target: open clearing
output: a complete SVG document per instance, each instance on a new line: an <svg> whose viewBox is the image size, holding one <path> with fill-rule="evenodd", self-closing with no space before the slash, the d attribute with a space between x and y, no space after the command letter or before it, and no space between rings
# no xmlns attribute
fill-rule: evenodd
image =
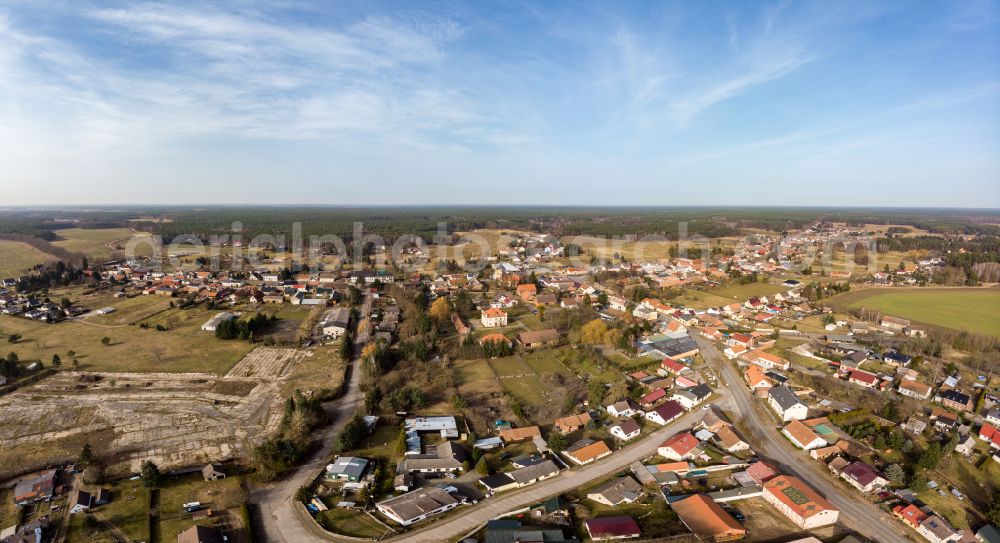
<svg viewBox="0 0 1000 543"><path fill-rule="evenodd" d="M213 516L195 523L202 525L216 525L231 532L242 524L239 512L239 506L247 500L247 493L243 487L241 477L230 477L213 481L204 481L200 472L166 480L159 492L159 541L164 542L173 542L177 540L177 535L193 524L190 513L184 512L183 503L198 502L212 510Z"/></svg>
<svg viewBox="0 0 1000 543"><path fill-rule="evenodd" d="M97 373L65 371L0 398L0 411L5 414L0 426L0 477L74 457L84 442L89 442L105 457L115 459L112 471L122 475L138 472L141 462L152 459L163 470L244 456L248 449L274 430L283 415L283 400L291 388L334 387L343 379L344 365L327 352L263 348L257 349L224 378L210 373ZM319 358L324 368L309 367L303 375L295 366L308 364Z"/></svg>
<svg viewBox="0 0 1000 543"><path fill-rule="evenodd" d="M82 369L95 371L152 372L211 372L223 375L254 346L248 342L239 340L220 341L210 332L201 331L200 326L218 311L198 307L189 309L169 309L142 320L150 326L144 330L137 325L107 324L118 318L114 314L51 324L0 314L0 331L5 335L19 332L23 337L18 343L7 346L23 360L40 360L47 364L54 354L59 354L67 366L73 357L68 355L68 351L74 351ZM103 336L112 340L108 346L101 343ZM156 324L164 326L166 331L155 331ZM154 304L159 302L149 299Z"/></svg>
<svg viewBox="0 0 1000 543"><path fill-rule="evenodd" d="M36 265L54 261L54 257L31 246L23 243L4 240L0 240L0 278L15 277L23 275L32 267Z"/></svg>
<svg viewBox="0 0 1000 543"><path fill-rule="evenodd" d="M54 231L60 237L52 244L71 251L82 253L93 259L108 259L114 256L116 243L121 241L120 245L124 247L124 242L135 235L132 231L127 228L93 229L68 228Z"/></svg>
<svg viewBox="0 0 1000 543"><path fill-rule="evenodd" d="M835 308L855 309L863 307L880 310L883 314L909 319L918 323L1000 337L1000 289L964 288L918 288L907 288L868 289L849 292L829 299L828 303Z"/></svg>

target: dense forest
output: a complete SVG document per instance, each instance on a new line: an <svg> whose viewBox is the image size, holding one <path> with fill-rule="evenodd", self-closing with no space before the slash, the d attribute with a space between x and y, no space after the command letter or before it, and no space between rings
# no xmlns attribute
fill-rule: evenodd
<svg viewBox="0 0 1000 543"><path fill-rule="evenodd" d="M439 224L443 223L448 234L480 228L511 229L549 233L554 235L641 236L654 234L676 239L681 223L686 223L687 234L714 237L738 235L745 229L787 230L801 227L820 219L854 225L873 224L900 224L948 235L1000 234L1000 212L992 210L883 209L740 207L342 207L325 206L210 206L206 207L134 207L109 210L82 209L14 210L0 211L0 234L22 234L50 241L58 239L57 229L70 227L89 228L129 227L161 235L168 244L175 236L192 234L207 242L211 235L231 234L235 222L241 224L244 240L260 234L283 236L290 241L293 223L301 223L301 236L334 234L348 242L352 241L355 222L363 223L365 234L375 234L391 242L404 235L416 235L431 243L439 232ZM926 248L940 242L940 238L906 238L890 236L879 241L889 249Z"/></svg>

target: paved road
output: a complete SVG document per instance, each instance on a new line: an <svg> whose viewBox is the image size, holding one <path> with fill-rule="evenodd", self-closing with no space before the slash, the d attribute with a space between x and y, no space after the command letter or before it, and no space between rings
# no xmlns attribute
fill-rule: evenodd
<svg viewBox="0 0 1000 543"><path fill-rule="evenodd" d="M343 396L335 401L336 405L327 409L327 415L335 422L314 437L321 445L310 457L308 461L277 482L254 489L249 500L260 510L261 522L256 535L259 541L294 543L318 540L295 512L293 501L296 491L311 482L325 466L332 449L335 438L343 426L354 414L362 402L362 395L359 390L358 357L365 341L359 337L355 342L354 353L348 374L349 379ZM359 320L370 316L372 298L370 292L362 303Z"/></svg>
<svg viewBox="0 0 1000 543"><path fill-rule="evenodd" d="M515 491L498 494L475 505L461 510L442 520L392 540L398 542L450 541L467 534L489 520L506 513L586 485L593 481L599 480L625 468L632 463L653 455L658 447L667 437L696 423L704 416L704 411L699 409L688 413L675 421L649 434L639 442L590 465L574 470L564 470L559 476Z"/></svg>
<svg viewBox="0 0 1000 543"><path fill-rule="evenodd" d="M796 475L815 488L840 510L839 520L841 524L873 540L882 543L898 542L903 543L907 541L901 526L876 506L866 501L860 494L841 487L825 467L803 452L796 449L776 431L776 423L762 403L752 397L735 368L721 353L713 342L696 334L691 334L700 346L703 358L722 375L727 385L742 428L750 433L749 438L755 451L777 464L783 472Z"/></svg>

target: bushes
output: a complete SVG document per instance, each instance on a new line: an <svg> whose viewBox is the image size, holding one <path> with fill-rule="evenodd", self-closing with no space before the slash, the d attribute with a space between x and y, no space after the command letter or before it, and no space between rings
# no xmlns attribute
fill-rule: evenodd
<svg viewBox="0 0 1000 543"><path fill-rule="evenodd" d="M270 317L259 313L245 320L241 319L231 319L223 322L218 325L215 332L216 338L226 340L236 339L247 340L251 340L256 332L265 328L277 320L274 316Z"/></svg>

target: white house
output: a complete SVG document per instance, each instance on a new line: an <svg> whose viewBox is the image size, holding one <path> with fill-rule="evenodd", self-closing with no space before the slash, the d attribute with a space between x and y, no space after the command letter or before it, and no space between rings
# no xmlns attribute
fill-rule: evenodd
<svg viewBox="0 0 1000 543"><path fill-rule="evenodd" d="M630 417L637 414L641 415L645 413L630 400L626 399L614 403L606 407L606 411L612 416L617 418L626 417Z"/></svg>
<svg viewBox="0 0 1000 543"><path fill-rule="evenodd" d="M804 450L810 450L828 445L828 442L813 431L807 426L798 420L793 420L782 429L782 433L786 436L798 447Z"/></svg>
<svg viewBox="0 0 1000 543"><path fill-rule="evenodd" d="M490 308L483 311L481 316L481 320L483 327L490 328L506 326L508 322L508 314L500 308Z"/></svg>
<svg viewBox="0 0 1000 543"><path fill-rule="evenodd" d="M808 407L800 401L796 395L786 386L777 386L768 390L768 405L781 417L782 421L803 420L808 417Z"/></svg>
<svg viewBox="0 0 1000 543"><path fill-rule="evenodd" d="M619 439L626 441L630 440L640 435L640 427L634 420L627 420L614 426L609 430L610 434Z"/></svg>

